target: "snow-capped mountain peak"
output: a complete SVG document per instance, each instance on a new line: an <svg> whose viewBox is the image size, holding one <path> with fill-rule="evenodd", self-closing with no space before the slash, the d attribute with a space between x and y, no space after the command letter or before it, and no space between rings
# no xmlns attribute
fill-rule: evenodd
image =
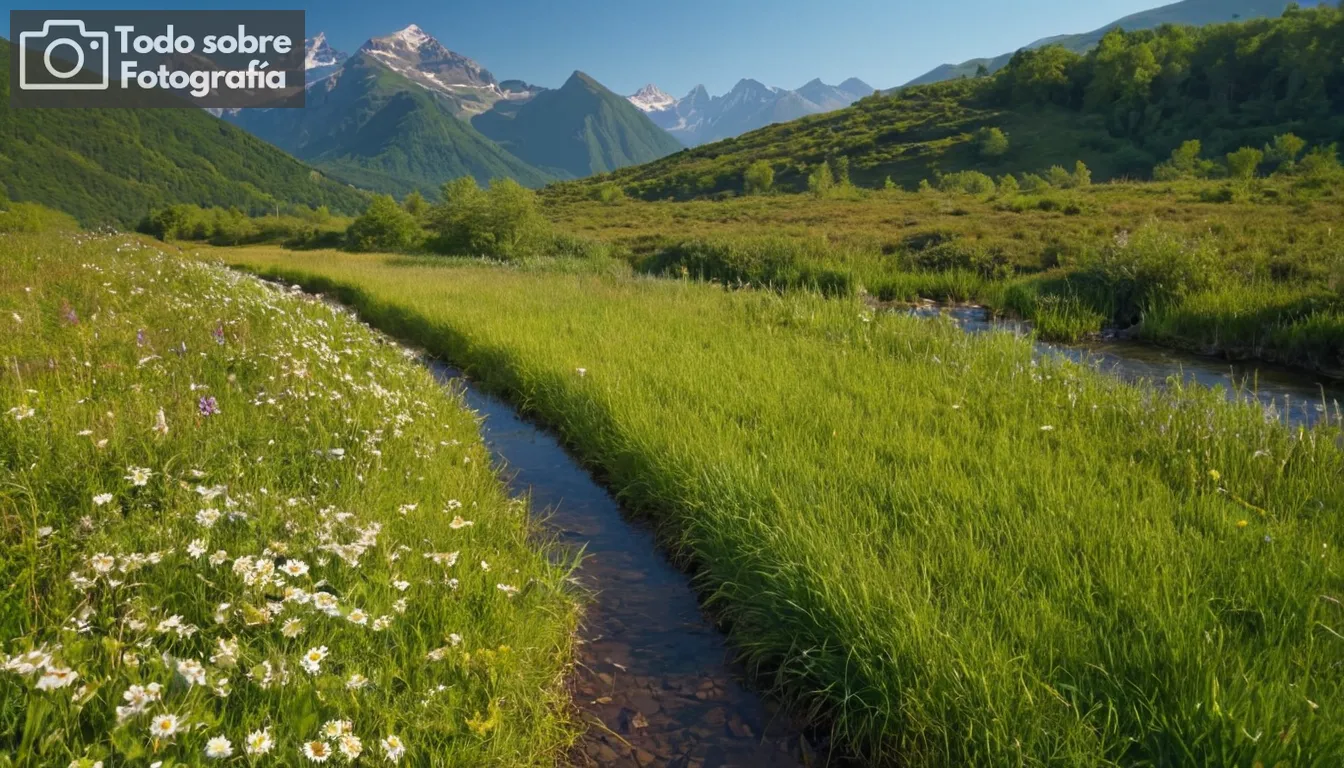
<svg viewBox="0 0 1344 768"><path fill-rule="evenodd" d="M654 85L649 84L627 98L634 106L647 113L664 111L676 105L677 100Z"/></svg>
<svg viewBox="0 0 1344 768"><path fill-rule="evenodd" d="M306 57L305 62L305 69L310 70L319 68L336 66L347 58L346 54L338 52L331 48L324 33L319 33L305 42Z"/></svg>
<svg viewBox="0 0 1344 768"><path fill-rule="evenodd" d="M417 25L412 24L387 36L371 38L360 49L361 54L423 87L451 99L460 112L470 115L484 111L496 101L505 96L493 74L471 59L448 49Z"/></svg>

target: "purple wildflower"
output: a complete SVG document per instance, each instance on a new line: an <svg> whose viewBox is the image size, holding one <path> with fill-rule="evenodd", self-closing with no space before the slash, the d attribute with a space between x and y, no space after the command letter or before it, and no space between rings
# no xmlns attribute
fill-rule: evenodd
<svg viewBox="0 0 1344 768"><path fill-rule="evenodd" d="M63 319L67 322L72 325L78 324L79 320L77 312L67 301L63 301L61 310Z"/></svg>
<svg viewBox="0 0 1344 768"><path fill-rule="evenodd" d="M199 398L198 409L201 415L207 417L218 414L220 411L215 398L212 396Z"/></svg>
<svg viewBox="0 0 1344 768"><path fill-rule="evenodd" d="M143 347L145 343L145 334L143 329L137 329L136 340L137 346Z"/></svg>
<svg viewBox="0 0 1344 768"><path fill-rule="evenodd" d="M212 332L212 334L217 344L221 345L225 344L225 333L222 324L218 324Z"/></svg>

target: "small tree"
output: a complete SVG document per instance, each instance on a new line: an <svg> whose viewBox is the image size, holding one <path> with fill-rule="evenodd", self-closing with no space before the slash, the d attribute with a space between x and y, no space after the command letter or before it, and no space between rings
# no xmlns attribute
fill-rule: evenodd
<svg viewBox="0 0 1344 768"><path fill-rule="evenodd" d="M429 216L428 228L436 237L431 247L441 252L454 253L480 254L488 250L491 244L484 239L486 228L485 218L487 205L485 194L472 176L464 176L442 184L440 195L442 202L432 207Z"/></svg>
<svg viewBox="0 0 1344 768"><path fill-rule="evenodd" d="M986 65L982 62L977 65L975 76L978 79L988 77L990 73Z"/></svg>
<svg viewBox="0 0 1344 768"><path fill-rule="evenodd" d="M828 162L832 169L833 175L837 185L841 187L847 187L851 186L850 173L850 162L847 156L842 155L832 158Z"/></svg>
<svg viewBox="0 0 1344 768"><path fill-rule="evenodd" d="M596 195L598 200L604 204L609 205L616 205L625 201L627 198L625 191L620 185L614 182L603 182L597 189Z"/></svg>
<svg viewBox="0 0 1344 768"><path fill-rule="evenodd" d="M1005 174L997 179L997 186L1000 193L1004 195L1010 195L1017 194L1020 190L1020 186L1018 181L1012 174Z"/></svg>
<svg viewBox="0 0 1344 768"><path fill-rule="evenodd" d="M982 158L999 158L1008 152L1010 145L1008 137L1002 130L996 127L985 127L976 132L976 136L979 152Z"/></svg>
<svg viewBox="0 0 1344 768"><path fill-rule="evenodd" d="M1199 140L1189 140L1184 142L1171 153L1170 159L1156 166L1153 173L1155 180L1166 181L1184 178L1209 176L1213 166L1212 161L1201 159L1202 145Z"/></svg>
<svg viewBox="0 0 1344 768"><path fill-rule="evenodd" d="M829 164L824 162L815 168L808 178L808 188L813 195L819 198L825 197L831 194L836 184Z"/></svg>
<svg viewBox="0 0 1344 768"><path fill-rule="evenodd" d="M1078 187L1086 187L1091 185L1092 181L1090 169L1080 160L1076 162L1074 171L1072 175L1073 179L1073 186Z"/></svg>
<svg viewBox="0 0 1344 768"><path fill-rule="evenodd" d="M1230 153L1226 157L1229 175L1232 179L1249 180L1254 177L1264 157L1264 152L1247 146Z"/></svg>
<svg viewBox="0 0 1344 768"><path fill-rule="evenodd" d="M893 191L899 189L899 184L898 186L888 174L884 181L883 189L887 191Z"/></svg>
<svg viewBox="0 0 1344 768"><path fill-rule="evenodd" d="M346 233L349 247L358 251L403 249L414 243L419 233L419 226L413 217L399 206L391 195L379 195L373 199L366 211L351 224Z"/></svg>
<svg viewBox="0 0 1344 768"><path fill-rule="evenodd" d="M1038 174L1030 173L1026 173L1022 175L1021 190L1030 194L1038 194L1043 193L1051 189L1051 184Z"/></svg>
<svg viewBox="0 0 1344 768"><path fill-rule="evenodd" d="M744 174L744 188L747 194L767 194L772 190L775 174L773 167L765 160L757 160L749 165Z"/></svg>
<svg viewBox="0 0 1344 768"><path fill-rule="evenodd" d="M1075 186L1075 182L1074 175L1061 166L1055 165L1048 169L1045 177L1049 184L1054 187L1064 189Z"/></svg>
<svg viewBox="0 0 1344 768"><path fill-rule="evenodd" d="M1264 151L1266 160L1273 164L1277 171L1290 172L1295 168L1298 158L1306 147L1306 142L1292 133L1286 133L1275 137L1272 143L1266 145Z"/></svg>
<svg viewBox="0 0 1344 768"><path fill-rule="evenodd" d="M418 220L424 218L427 214L429 210L429 206L422 194L417 189L406 196L403 201L402 206L407 213Z"/></svg>
<svg viewBox="0 0 1344 768"><path fill-rule="evenodd" d="M549 224L540 212L535 191L527 188L512 179L497 179L492 181L486 195L488 205L486 217L493 255L505 258L519 258L537 253L544 243L549 232Z"/></svg>

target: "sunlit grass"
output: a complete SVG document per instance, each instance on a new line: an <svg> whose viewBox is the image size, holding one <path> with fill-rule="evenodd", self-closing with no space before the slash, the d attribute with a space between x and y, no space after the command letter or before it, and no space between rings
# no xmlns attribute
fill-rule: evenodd
<svg viewBox="0 0 1344 768"><path fill-rule="evenodd" d="M574 739L563 683L578 609L559 568L536 548L525 504L508 499L461 397L445 393L419 365L344 314L224 269L170 256L125 236L53 235L0 238L0 603L0 766L204 764L213 756L230 764L310 764L309 753L375 765L552 765Z"/></svg>
<svg viewBox="0 0 1344 768"><path fill-rule="evenodd" d="M874 763L908 765L1334 765L1344 750L1344 588L1339 551L1344 542L1344 459L1336 426L1290 431L1251 407L1196 388L1131 386L1059 360L1034 361L1028 341L1006 334L965 335L951 324L869 312L859 299L733 290L687 281L523 271L468 265L434 268L372 256L251 249L217 254L336 294L377 325L437 352L556 429L628 505L657 523L676 552L697 567L697 582L761 683Z"/></svg>

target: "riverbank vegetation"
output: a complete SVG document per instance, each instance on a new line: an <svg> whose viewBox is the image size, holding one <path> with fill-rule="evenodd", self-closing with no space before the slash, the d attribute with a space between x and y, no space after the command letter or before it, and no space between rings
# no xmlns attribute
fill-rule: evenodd
<svg viewBox="0 0 1344 768"><path fill-rule="evenodd" d="M1331 512L1344 504L1344 462L1337 423L1295 432L1204 389L1134 387L1057 359L1033 360L1030 344L1012 335L967 336L951 325L872 311L855 297L751 291L595 271L592 259L490 266L459 260L255 249L216 251L216 256L331 293L380 326L464 367L472 377L554 427L629 507L656 522L675 554L696 569L702 592L761 684L876 765L1056 764L1329 765L1344 748L1344 672L1336 663L1344 616L1339 604L1341 531Z"/></svg>
<svg viewBox="0 0 1344 768"><path fill-rule="evenodd" d="M461 397L445 391L418 365L345 314L230 271L166 252L133 235L50 234L0 236L0 631L0 765L13 766L299 764L328 760L387 765L554 765L576 738L564 684L579 609L565 579L569 570L540 551L523 502L508 498Z"/></svg>

